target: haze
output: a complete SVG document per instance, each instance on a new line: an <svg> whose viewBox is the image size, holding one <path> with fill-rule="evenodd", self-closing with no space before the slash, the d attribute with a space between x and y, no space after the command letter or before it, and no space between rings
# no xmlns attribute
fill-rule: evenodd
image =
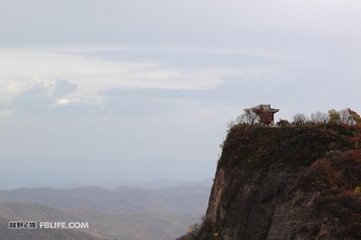
<svg viewBox="0 0 361 240"><path fill-rule="evenodd" d="M11 188L36 185L57 185L75 181L96 184L102 182L147 181L153 179L195 179L212 178L228 122L235 119L244 108L262 103L269 103L281 109L276 118L290 118L300 112L307 114L319 110L324 111L349 107L360 112L361 40L361 2L354 0L337 1L333 0L300 1L272 0L267 1L167 0L71 0L0 0L0 157L1 161L0 188Z"/></svg>

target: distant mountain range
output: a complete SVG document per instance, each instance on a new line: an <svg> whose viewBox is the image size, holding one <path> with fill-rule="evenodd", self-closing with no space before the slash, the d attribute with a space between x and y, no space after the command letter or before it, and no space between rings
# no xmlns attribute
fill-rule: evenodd
<svg viewBox="0 0 361 240"><path fill-rule="evenodd" d="M120 186L125 186L134 188L149 189L153 189L168 188L184 186L201 186L211 188L213 181L212 179L187 180L158 179L153 179L148 181L123 181L118 183L113 181L106 181L100 182L93 184L88 184L83 182L77 181L71 181L63 184L57 185L50 185L38 184L24 185L23 188L45 188L66 189L70 189L87 187L92 186L98 186L106 189L110 189L114 190Z"/></svg>
<svg viewBox="0 0 361 240"><path fill-rule="evenodd" d="M210 189L205 187L191 186L184 186L160 189L144 190L139 188L121 187L114 190L110 190L95 186L93 187L86 187L67 190L63 190L47 188L24 188L12 190L4 190L0 191L0 201L27 203L39 203L58 208L78 208L83 207L95 209L101 211L112 213L127 214L132 214L148 212L162 212L183 213L200 214L204 213L207 203Z"/></svg>
<svg viewBox="0 0 361 240"><path fill-rule="evenodd" d="M146 190L138 188L120 187L114 190L110 190L95 186L63 190L47 188L23 188L12 190L0 190L0 218L3 224L0 229L0 236L7 236L7 240L28 239L50 239L54 240L63 239L76 239L101 240L105 239L118 240L160 240L173 239L185 232L188 226L198 221L205 212L210 191L209 187L185 185L181 186ZM39 221L70 221L89 222L90 230L46 230L42 229L34 230L15 230L7 229L7 224L10 220Z"/></svg>

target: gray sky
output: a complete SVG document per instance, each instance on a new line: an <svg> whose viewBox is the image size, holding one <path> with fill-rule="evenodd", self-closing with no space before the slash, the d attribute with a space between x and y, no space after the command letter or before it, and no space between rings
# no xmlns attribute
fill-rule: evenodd
<svg viewBox="0 0 361 240"><path fill-rule="evenodd" d="M17 187L28 185L50 185L78 181L92 184L107 181L140 181L158 178L197 179L213 177L222 142L229 122L237 117L243 108L261 103L269 103L281 109L277 117L288 118L299 112L309 114L318 110L324 111L349 107L361 113L360 94L361 56L361 2L354 0L314 0L271 0L267 1L249 0L181 0L131 0L0 0L0 157L2 165L0 172L0 188Z"/></svg>

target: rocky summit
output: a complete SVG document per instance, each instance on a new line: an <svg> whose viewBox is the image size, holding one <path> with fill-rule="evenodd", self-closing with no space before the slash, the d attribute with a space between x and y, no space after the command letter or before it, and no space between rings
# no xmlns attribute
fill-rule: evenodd
<svg viewBox="0 0 361 240"><path fill-rule="evenodd" d="M243 124L237 124L230 129L223 145L222 154L218 164L206 215L198 229L180 239L219 240L242 240L323 239L327 240L340 239L361 239L361 130L359 126L353 126L338 124L333 124L271 127L267 126L251 126Z"/></svg>

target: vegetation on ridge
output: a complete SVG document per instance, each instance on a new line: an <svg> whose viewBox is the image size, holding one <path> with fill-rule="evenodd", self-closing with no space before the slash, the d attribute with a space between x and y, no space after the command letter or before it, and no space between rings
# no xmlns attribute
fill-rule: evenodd
<svg viewBox="0 0 361 240"><path fill-rule="evenodd" d="M312 113L309 117L304 114L300 113L296 114L291 122L285 119L281 119L275 124L272 126L280 126L278 127L287 126L297 126L312 125L310 126L319 125L333 124L344 125L361 125L361 118L359 114L355 111L349 108L338 111L334 109L330 110L326 113L319 111ZM255 112L251 109L245 109L243 114L240 115L236 120L229 123L230 128L235 125L239 125L256 126L262 125L261 123L259 114Z"/></svg>

